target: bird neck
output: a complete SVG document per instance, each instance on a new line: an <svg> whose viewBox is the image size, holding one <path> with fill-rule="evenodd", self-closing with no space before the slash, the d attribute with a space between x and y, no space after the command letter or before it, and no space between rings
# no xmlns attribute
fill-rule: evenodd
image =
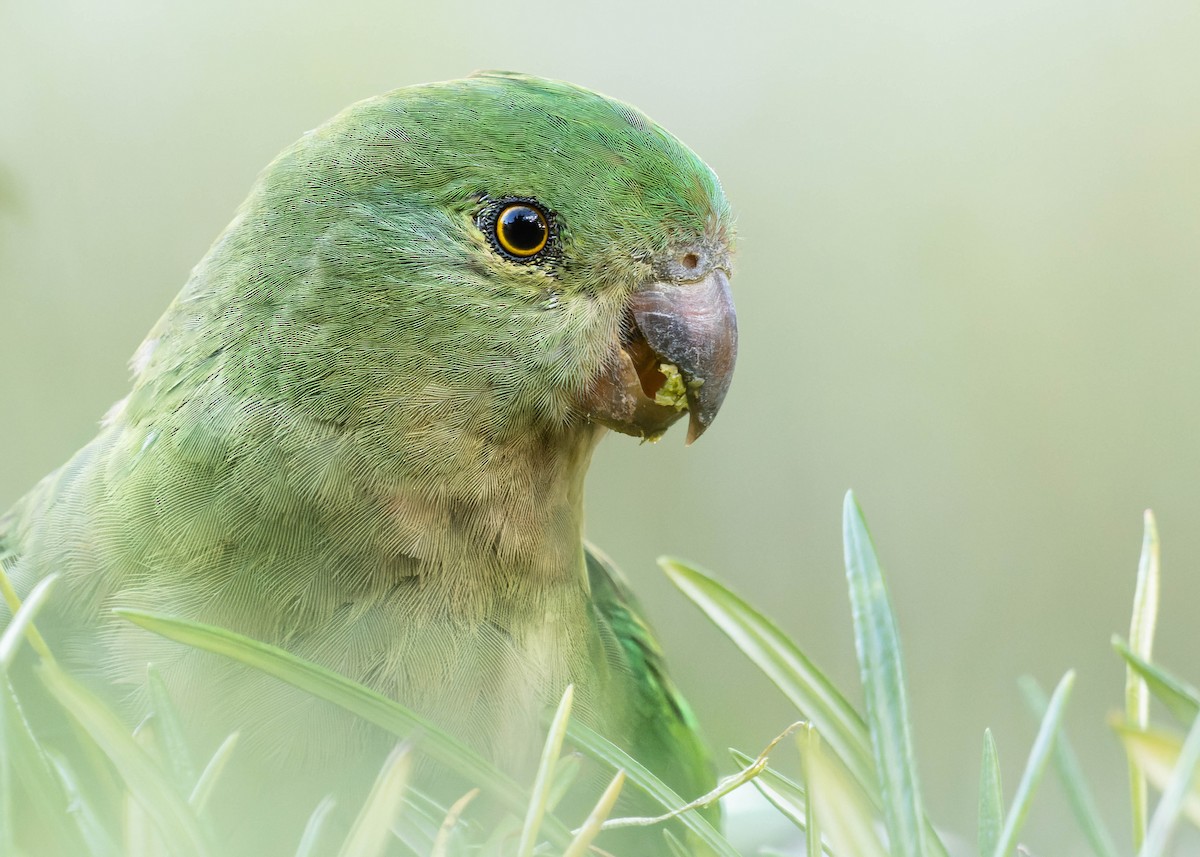
<svg viewBox="0 0 1200 857"><path fill-rule="evenodd" d="M583 574L583 487L593 448L605 430L597 426L575 426L551 432L532 432L468 447L469 453L455 445L456 467L447 468L440 479L400 477L386 497L383 511L402 554L419 562L423 574L444 576L450 584L470 578L489 585L519 586L525 583L541 586L554 581L579 582Z"/></svg>

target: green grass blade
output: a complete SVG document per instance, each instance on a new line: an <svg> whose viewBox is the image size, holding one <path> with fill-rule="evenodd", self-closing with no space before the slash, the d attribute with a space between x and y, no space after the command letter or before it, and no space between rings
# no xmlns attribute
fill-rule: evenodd
<svg viewBox="0 0 1200 857"><path fill-rule="evenodd" d="M815 804L815 815L820 818L824 834L833 852L844 857L888 857L888 853L876 835L874 810L847 770L834 758L822 751L819 733L815 730L804 730L797 737L804 772L805 790L809 800Z"/></svg>
<svg viewBox="0 0 1200 857"><path fill-rule="evenodd" d="M536 775L517 850L518 857L532 857L541 823L546 810L555 767L560 755L573 702L574 694L574 685L568 685L563 694L546 738Z"/></svg>
<svg viewBox="0 0 1200 857"><path fill-rule="evenodd" d="M806 854L819 854L823 851L819 823L815 814L815 804L810 801L805 804L806 814L805 818L806 822L805 833Z"/></svg>
<svg viewBox="0 0 1200 857"><path fill-rule="evenodd" d="M668 847L671 857L694 857L691 851L684 846L676 836L670 830L663 830L663 837Z"/></svg>
<svg viewBox="0 0 1200 857"><path fill-rule="evenodd" d="M1118 851L1084 776L1076 755L1064 731L1061 728L1055 741L1054 754L1055 765L1073 811L1096 857L1118 857ZM1034 679L1025 676L1019 683L1026 702L1039 720L1045 716L1049 702L1044 692Z"/></svg>
<svg viewBox="0 0 1200 857"><path fill-rule="evenodd" d="M410 744L402 743L390 753L339 852L339 857L378 857L384 853L391 835L391 826L399 811L407 784L411 765Z"/></svg>
<svg viewBox="0 0 1200 857"><path fill-rule="evenodd" d="M1144 535L1136 582L1130 630L1130 647L1137 656L1148 662L1152 660L1152 649L1158 610L1160 582L1159 541L1154 515L1148 509L1144 515ZM1134 725L1145 730L1149 722L1149 690L1143 677L1131 667L1127 667L1125 703L1126 719ZM1146 833L1148 804L1145 778L1130 758L1129 767L1133 845L1135 850L1140 848Z"/></svg>
<svg viewBox="0 0 1200 857"><path fill-rule="evenodd" d="M1151 693L1185 726L1189 726L1200 712L1200 690L1176 677L1162 668L1140 657L1123 641L1115 635L1112 639L1112 645L1130 667L1144 679Z"/></svg>
<svg viewBox="0 0 1200 857"><path fill-rule="evenodd" d="M807 833L808 817L808 799L803 787L790 778L767 766L751 782L764 798L799 829ZM731 749L730 752L737 763L745 767L753 763L755 759L740 751ZM832 853L827 842L822 841L822 851L826 854Z"/></svg>
<svg viewBox="0 0 1200 857"><path fill-rule="evenodd" d="M43 662L38 668L38 675L52 695L103 751L121 775L133 799L153 822L163 841L171 843L173 853L182 857L199 857L210 852L202 830L193 812L170 781L129 733L118 717L101 702L53 663Z"/></svg>
<svg viewBox="0 0 1200 857"><path fill-rule="evenodd" d="M221 628L141 611L119 610L117 614L146 629L189 646L222 655L268 674L339 706L402 738L419 737L421 751L467 778L471 783L479 786L510 809L523 815L529 799L527 791L476 753L415 712L339 674L278 648ZM572 839L569 832L558 820L548 815L544 825L550 838L562 848Z"/></svg>
<svg viewBox="0 0 1200 857"><path fill-rule="evenodd" d="M151 663L147 670L147 685L150 702L156 723L155 734L159 741L159 753L165 764L169 766L180 794L187 795L197 783L197 773L178 713L156 668Z"/></svg>
<svg viewBox="0 0 1200 857"><path fill-rule="evenodd" d="M805 839L807 855L820 855L822 851L822 841L819 822L816 814L814 801L805 801ZM819 735L814 731L812 726L808 725L805 729L808 734L806 742L811 749L819 740Z"/></svg>
<svg viewBox="0 0 1200 857"><path fill-rule="evenodd" d="M471 790L458 799L444 814L441 822L437 827L434 839L428 852L431 857L447 857L453 839L462 829L460 822L461 818L467 807L479 793L479 789L475 788Z"/></svg>
<svg viewBox="0 0 1200 857"><path fill-rule="evenodd" d="M125 789L123 797L123 849L127 857L158 857L166 851L166 844L154 820L131 789ZM155 765L161 767L162 761L155 756L158 744L154 728L153 718L148 717L138 724L132 734L133 742L151 758Z"/></svg>
<svg viewBox="0 0 1200 857"><path fill-rule="evenodd" d="M336 801L332 795L328 795L320 801L307 820L300 842L295 853L295 857L314 857L321 852L317 850L326 821L336 806Z"/></svg>
<svg viewBox="0 0 1200 857"><path fill-rule="evenodd" d="M767 769L751 782L761 795L800 830L806 831L808 820L807 800L801 787L771 770ZM780 780L785 781L786 785L781 784Z"/></svg>
<svg viewBox="0 0 1200 857"><path fill-rule="evenodd" d="M443 818L435 818L425 814L409 799L414 790L411 786L403 798L400 810L392 826L391 831L397 841L405 846L409 852L420 857L435 857L440 853L436 850L438 843L438 832ZM445 839L445 847L449 848L451 843L461 831L454 829L447 832Z"/></svg>
<svg viewBox="0 0 1200 857"><path fill-rule="evenodd" d="M8 670L22 642L27 636L31 641L35 639L36 629L32 629L33 619L45 603L58 579L57 575L50 575L37 583L17 610L0 636L0 667Z"/></svg>
<svg viewBox="0 0 1200 857"><path fill-rule="evenodd" d="M239 733L235 732L228 735L217 749L204 769L195 780L195 784L187 800L197 814L203 812L219 778L225 767L238 741Z"/></svg>
<svg viewBox="0 0 1200 857"><path fill-rule="evenodd" d="M18 779L13 770L13 748L20 739L15 733L16 725L13 721L17 714L15 699L7 674L0 674L0 757L0 854L17 854L15 839L16 826L13 785Z"/></svg>
<svg viewBox="0 0 1200 857"><path fill-rule="evenodd" d="M894 857L923 857L927 853L925 820L908 718L906 690L898 631L877 556L860 509L852 492L847 492L844 505L843 528L846 570L850 591L858 656L865 693L867 718L891 851Z"/></svg>
<svg viewBox="0 0 1200 857"><path fill-rule="evenodd" d="M20 610L22 603L5 570L3 562L0 562L0 596L8 608L10 614L15 618ZM26 635L33 649L43 660L52 661L53 655L42 637L35 627L30 624L26 626Z"/></svg>
<svg viewBox="0 0 1200 857"><path fill-rule="evenodd" d="M36 583L23 604L0 561L0 595L11 617L0 636L0 854L17 853L16 840L20 828L38 837L33 846L54 853L83 853L81 847L87 840L78 840L76 832L87 833L80 825L87 823L77 815L73 826L65 812L81 808L66 806L68 783L64 782L25 716L16 690L10 678L9 671L25 638L43 662L54 663L53 655L34 625L33 620L48 598L58 579L58 575L50 575ZM105 854L103 841L98 839L95 854ZM19 807L13 799L19 793L24 797Z"/></svg>
<svg viewBox="0 0 1200 857"><path fill-rule="evenodd" d="M1051 754L1074 680L1074 671L1068 671L1057 685L1040 725L998 841L993 853L994 857L1006 857L1013 853L1039 781Z"/></svg>
<svg viewBox="0 0 1200 857"><path fill-rule="evenodd" d="M1188 799L1196 795L1194 783L1197 767L1200 762L1200 716L1191 727L1179 753L1176 763L1148 826L1139 857L1163 857L1178 821Z"/></svg>
<svg viewBox="0 0 1200 857"><path fill-rule="evenodd" d="M0 795L0 854L16 853L17 830L38 836L36 844L49 853L65 852L78 843L66 814L66 794L20 703L17 693L7 673L0 670Z"/></svg>
<svg viewBox="0 0 1200 857"><path fill-rule="evenodd" d="M1153 728L1142 730L1117 720L1111 723L1126 751L1142 771L1152 785L1164 792L1179 761L1183 747L1183 737L1177 734ZM1196 826L1200 827L1200 789L1194 785L1184 801L1182 811Z"/></svg>
<svg viewBox="0 0 1200 857"><path fill-rule="evenodd" d="M674 558L662 557L658 563L672 582L765 674L821 733L826 743L842 760L855 777L874 791L874 780L868 731L863 720L837 688L772 621L761 614L705 571Z"/></svg>
<svg viewBox="0 0 1200 857"><path fill-rule="evenodd" d="M981 766L979 808L979 851L981 855L994 855L1003 823L1003 793L997 747L990 729L985 729Z"/></svg>
<svg viewBox="0 0 1200 857"><path fill-rule="evenodd" d="M101 819L101 815L90 801L81 786L77 774L64 757L51 751L47 751L47 755L58 777L68 801L66 810L74 819L91 857L122 857L118 846ZM8 854L14 852L0 850L0 854Z"/></svg>
<svg viewBox="0 0 1200 857"><path fill-rule="evenodd" d="M393 831L417 854L434 856L447 848L470 831L479 834L480 830L478 826L462 817L468 806L482 791L475 786L448 807L424 794L419 789L410 787L404 797L404 807ZM438 840L443 840L442 851L438 851Z"/></svg>
<svg viewBox="0 0 1200 857"><path fill-rule="evenodd" d="M511 842L520 833L520 822L511 816L506 816L494 825L492 832L487 838L480 850L481 854L485 857L508 857L511 853Z"/></svg>
<svg viewBox="0 0 1200 857"><path fill-rule="evenodd" d="M599 833L604 822L610 815L624 784L626 776L623 770L619 769L577 832L568 849L564 852L563 857L586 857L591 844Z"/></svg>
<svg viewBox="0 0 1200 857"><path fill-rule="evenodd" d="M581 753L571 752L560 757L555 766L554 775L550 788L547 803L548 810L553 811L577 781L584 768L584 759Z"/></svg>
<svg viewBox="0 0 1200 857"><path fill-rule="evenodd" d="M122 850L124 857L158 857L166 850L155 825L139 802L129 793L125 793L123 805L122 826L123 833Z"/></svg>
<svg viewBox="0 0 1200 857"><path fill-rule="evenodd" d="M666 810L677 811L688 803L640 763L623 750L584 724L577 722L569 722L567 732L569 740L580 750L593 759L606 764L613 770L624 770L628 779L646 794L659 802ZM738 852L709 823L699 812L692 810L678 815L678 821L685 826L720 857L739 857Z"/></svg>

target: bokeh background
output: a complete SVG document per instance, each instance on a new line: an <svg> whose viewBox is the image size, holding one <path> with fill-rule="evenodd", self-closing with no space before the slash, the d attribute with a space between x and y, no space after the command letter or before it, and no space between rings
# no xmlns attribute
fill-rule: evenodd
<svg viewBox="0 0 1200 857"><path fill-rule="evenodd" d="M981 732L994 729L1011 789L1035 730L1014 683L1025 672L1049 686L1070 666L1080 673L1067 722L1105 808L1125 835L1123 759L1104 718L1121 704L1122 670L1107 641L1127 627L1144 507L1156 509L1164 541L1164 600L1157 653L1195 681L1200 585L1200 7L1192 0L1018 0L871 2L499 4L495 3L6 2L0 11L0 508L89 439L102 412L126 390L128 357L232 213L260 168L281 148L352 101L399 86L497 66L568 79L636 104L695 148L719 173L739 216L740 248L734 285L743 339L736 379L716 427L690 449L675 432L653 447L614 436L601 445L588 485L589 532L632 576L714 745L755 751L794 717L786 703L655 569L657 554L677 553L716 571L795 635L812 657L859 699L840 552L840 498L852 486L863 503L888 573L904 639L922 778L938 821L973 840ZM1026 837L1039 855L1077 854L1074 827L1048 778Z"/></svg>

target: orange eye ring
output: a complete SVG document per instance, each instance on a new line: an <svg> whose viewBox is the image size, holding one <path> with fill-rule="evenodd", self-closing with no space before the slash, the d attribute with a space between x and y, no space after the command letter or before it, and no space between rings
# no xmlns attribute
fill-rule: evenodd
<svg viewBox="0 0 1200 857"><path fill-rule="evenodd" d="M495 220L494 235L499 248L516 259L530 259L544 250L549 242L551 232L548 220L542 210L528 202L520 201L504 206L499 212Z"/></svg>

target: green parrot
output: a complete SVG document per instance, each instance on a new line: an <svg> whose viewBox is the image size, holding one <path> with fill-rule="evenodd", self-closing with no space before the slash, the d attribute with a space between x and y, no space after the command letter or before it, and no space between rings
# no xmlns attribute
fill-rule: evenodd
<svg viewBox="0 0 1200 857"><path fill-rule="evenodd" d="M621 577L583 538L583 483L593 449L607 429L654 440L686 414L689 444L712 423L729 385L738 345L729 284L732 215L716 176L693 152L634 108L574 85L510 73L482 73L466 79L411 87L360 102L300 139L272 162L133 358L133 390L104 416L99 435L0 518L0 559L22 594L51 572L61 579L39 624L79 673L117 692L136 717L149 662L156 665L173 699L207 741L240 729L245 752L300 780L313 771L331 775L364 755L372 729L320 700L232 662L162 639L113 615L115 606L146 609L229 628L327 666L424 714L519 779L533 771L545 732L542 715L571 683L576 689L575 715L632 753L687 799L711 790L715 778L692 715L666 674L661 652ZM610 841L619 854L663 854L661 832Z"/></svg>

